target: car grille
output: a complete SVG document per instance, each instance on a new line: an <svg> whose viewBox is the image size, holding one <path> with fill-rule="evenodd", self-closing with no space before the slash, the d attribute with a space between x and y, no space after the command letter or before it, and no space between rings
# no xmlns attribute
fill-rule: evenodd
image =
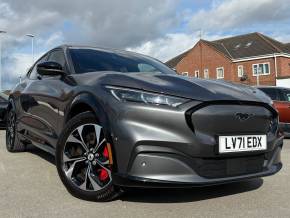
<svg viewBox="0 0 290 218"><path fill-rule="evenodd" d="M198 109L192 112L191 117L191 121L192 128L195 132L211 136L226 134L228 135L231 134L235 135L251 133L255 134L260 133L266 134L273 131L274 133L278 128L277 123L273 121L273 115L271 111L264 107L255 105L236 105L218 104L216 105L208 105ZM243 120L238 119L237 114L250 114L249 119Z"/></svg>
<svg viewBox="0 0 290 218"><path fill-rule="evenodd" d="M195 169L196 173L203 177L208 178L218 178L236 176L255 173L261 172L263 169L264 159L265 161L264 155L256 155L258 156L244 157L227 158L221 159L195 159Z"/></svg>

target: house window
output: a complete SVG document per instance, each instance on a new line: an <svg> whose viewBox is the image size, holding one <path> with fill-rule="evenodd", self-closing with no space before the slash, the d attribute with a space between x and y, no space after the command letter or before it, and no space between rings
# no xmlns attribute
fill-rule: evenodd
<svg viewBox="0 0 290 218"><path fill-rule="evenodd" d="M188 72L182 72L181 74L184 76L188 76Z"/></svg>
<svg viewBox="0 0 290 218"><path fill-rule="evenodd" d="M239 78L243 77L244 73L243 65L239 65L238 68L238 77L241 77Z"/></svg>
<svg viewBox="0 0 290 218"><path fill-rule="evenodd" d="M198 78L199 78L199 70L196 70L195 73L195 77Z"/></svg>
<svg viewBox="0 0 290 218"><path fill-rule="evenodd" d="M220 68L216 68L217 75L217 79L223 79L224 77L224 68L222 67L218 67Z"/></svg>
<svg viewBox="0 0 290 218"><path fill-rule="evenodd" d="M208 69L204 69L204 77L205 79L209 79L209 70Z"/></svg>
<svg viewBox="0 0 290 218"><path fill-rule="evenodd" d="M260 63L258 64L253 64L253 76L257 76L258 72L259 74L260 75L269 75L270 73L270 64L268 63Z"/></svg>

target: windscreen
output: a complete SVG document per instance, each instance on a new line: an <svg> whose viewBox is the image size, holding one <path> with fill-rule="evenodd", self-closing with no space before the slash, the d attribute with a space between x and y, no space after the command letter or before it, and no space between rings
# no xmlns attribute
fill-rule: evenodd
<svg viewBox="0 0 290 218"><path fill-rule="evenodd" d="M114 52L102 50L92 49L85 49L70 49L70 53L75 70L77 74L99 71L111 71L127 73L134 72L140 72L153 73L157 72L167 74L175 74L175 72L160 62L152 58L147 57L127 52Z"/></svg>

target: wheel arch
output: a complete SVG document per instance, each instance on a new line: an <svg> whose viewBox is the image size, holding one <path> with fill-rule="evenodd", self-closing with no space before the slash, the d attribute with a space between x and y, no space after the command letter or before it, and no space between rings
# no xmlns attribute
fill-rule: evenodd
<svg viewBox="0 0 290 218"><path fill-rule="evenodd" d="M99 122L100 122L105 129L108 137L110 136L109 131L110 133L110 125L107 113L106 113L104 108L100 102L102 101L97 99L93 94L89 93L81 93L74 98L71 103L68 107L67 113L65 113L65 123L67 123L72 117L76 115L84 112L88 112L88 111L93 113L98 121Z"/></svg>
<svg viewBox="0 0 290 218"><path fill-rule="evenodd" d="M67 123L70 119L78 114L85 112L89 112L87 111L94 113L98 120L99 118L102 123L103 123L104 120L100 117L104 117L105 115L104 111L96 98L93 94L87 93L81 93L74 97L74 98L69 105L67 111L67 113L65 113L65 122Z"/></svg>

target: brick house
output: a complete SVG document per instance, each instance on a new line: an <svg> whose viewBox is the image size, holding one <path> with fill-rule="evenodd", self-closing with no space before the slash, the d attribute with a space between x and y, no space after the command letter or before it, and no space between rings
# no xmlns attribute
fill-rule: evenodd
<svg viewBox="0 0 290 218"><path fill-rule="evenodd" d="M196 43L194 47L172 59L165 63L171 68L175 68L178 73L187 76L197 77L209 79L219 79L251 85L256 85L257 83L261 85L277 85L277 83L281 82L290 86L290 43L284 44L260 33L252 33L243 35L212 41L207 41L202 39ZM259 72L259 76L257 77L258 72Z"/></svg>

